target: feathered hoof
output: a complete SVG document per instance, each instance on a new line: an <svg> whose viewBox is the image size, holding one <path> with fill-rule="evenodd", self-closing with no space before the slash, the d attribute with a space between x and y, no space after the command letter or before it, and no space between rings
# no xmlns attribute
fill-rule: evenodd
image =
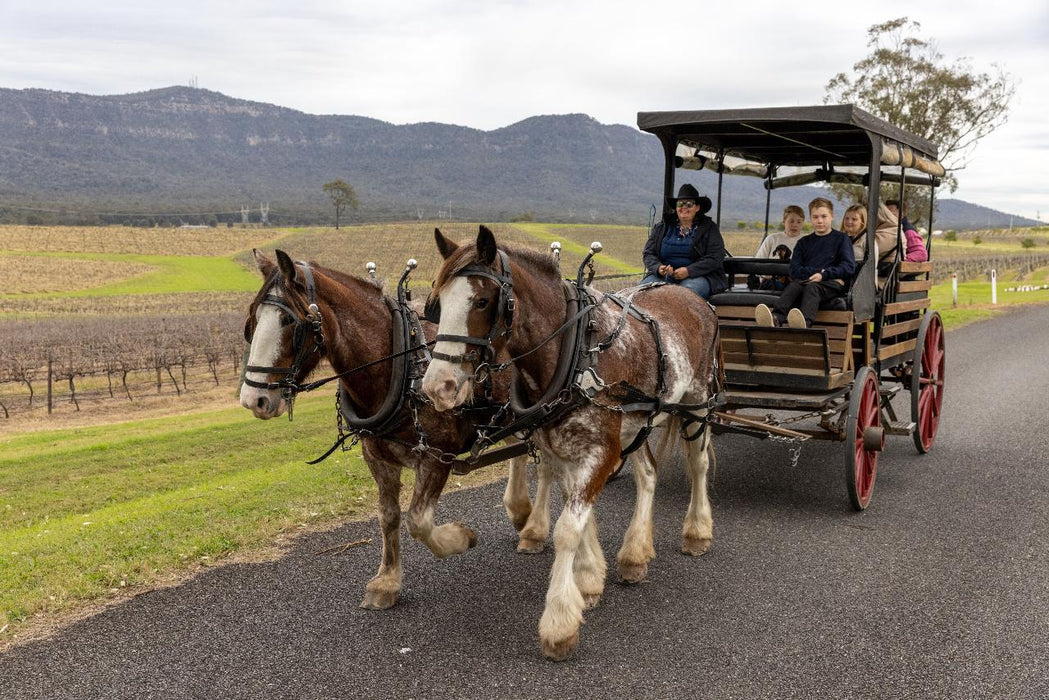
<svg viewBox="0 0 1049 700"><path fill-rule="evenodd" d="M566 639L557 641L542 640L542 650L545 657L552 661L563 661L569 658L573 653L578 644L579 637L578 630Z"/></svg>
<svg viewBox="0 0 1049 700"><path fill-rule="evenodd" d="M360 609L383 610L391 608L398 601L399 591L393 590L368 590L365 595L360 605Z"/></svg>
<svg viewBox="0 0 1049 700"><path fill-rule="evenodd" d="M617 576L621 582L628 584L637 584L643 582L647 577L648 566L647 562L630 562L618 561L616 565Z"/></svg>
<svg viewBox="0 0 1049 700"><path fill-rule="evenodd" d="M584 605L584 609L591 609L596 607L599 605L602 595L603 594L598 593L596 594L583 594Z"/></svg>
<svg viewBox="0 0 1049 700"><path fill-rule="evenodd" d="M682 553L691 556L699 556L707 553L712 548L712 538L696 538L684 537L682 544Z"/></svg>
<svg viewBox="0 0 1049 700"><path fill-rule="evenodd" d="M544 551L545 547L545 541L521 537L517 546L517 551L521 553L534 554L538 554Z"/></svg>

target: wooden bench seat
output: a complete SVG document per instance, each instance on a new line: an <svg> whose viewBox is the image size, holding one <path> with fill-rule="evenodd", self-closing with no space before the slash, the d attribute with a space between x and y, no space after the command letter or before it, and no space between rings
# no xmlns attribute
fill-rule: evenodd
<svg viewBox="0 0 1049 700"><path fill-rule="evenodd" d="M824 391L842 386L852 381L854 375L853 336L854 317L852 311L819 311L814 328L800 329L758 327L754 319L754 308L749 306L718 306L717 310L727 382L731 385L751 385L805 391Z"/></svg>

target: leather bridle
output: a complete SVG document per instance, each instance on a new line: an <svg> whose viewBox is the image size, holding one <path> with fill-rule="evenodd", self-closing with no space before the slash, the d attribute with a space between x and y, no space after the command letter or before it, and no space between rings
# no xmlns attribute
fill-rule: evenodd
<svg viewBox="0 0 1049 700"><path fill-rule="evenodd" d="M495 313L502 318L502 330L497 322L493 322L484 338L450 334L439 334L435 337L436 342L456 342L477 347L475 351L454 355L435 351L431 352L432 358L457 364L470 363L474 365L476 375L481 372L494 361L495 352L492 346L493 338L506 337L512 333L516 302L513 291L513 282L509 259L506 252L498 251L502 265L502 275L485 265L476 263L467 265L456 273L454 277L482 277L494 281L499 287L499 296ZM440 323L440 299L431 293L424 308L424 319L436 324Z"/></svg>
<svg viewBox="0 0 1049 700"><path fill-rule="evenodd" d="M316 292L313 275L309 264L300 260L298 265L304 274L307 300L307 313L303 315L281 297L269 290L258 304L276 306L284 316L283 325L294 323L292 347L295 356L291 366L286 367L246 365L244 383L251 387L268 390L280 390L282 397L291 402L304 387L297 380L307 359L314 354L325 351L321 313L316 302ZM246 376L250 372L281 375L277 382L258 382ZM275 285L280 273L275 271L268 286L271 291ZM246 326L244 339L250 343L251 339Z"/></svg>

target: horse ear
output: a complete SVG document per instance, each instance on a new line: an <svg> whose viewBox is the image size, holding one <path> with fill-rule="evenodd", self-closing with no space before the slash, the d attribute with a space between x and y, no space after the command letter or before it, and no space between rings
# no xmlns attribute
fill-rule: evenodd
<svg viewBox="0 0 1049 700"><path fill-rule="evenodd" d="M268 278L274 269L274 263L260 251L257 248L252 250L256 266L263 278Z"/></svg>
<svg viewBox="0 0 1049 700"><path fill-rule="evenodd" d="M283 250L276 250L277 261L281 271L287 282L291 283L295 281L297 272L294 263L288 255Z"/></svg>
<svg viewBox="0 0 1049 700"><path fill-rule="evenodd" d="M434 233L435 240L439 251L443 259L447 259L459 246L454 242L444 237L438 228L435 228Z"/></svg>
<svg viewBox="0 0 1049 700"><path fill-rule="evenodd" d="M486 265L492 265L497 255L497 248L494 235L487 227L480 225L479 232L476 243L477 252L479 261Z"/></svg>

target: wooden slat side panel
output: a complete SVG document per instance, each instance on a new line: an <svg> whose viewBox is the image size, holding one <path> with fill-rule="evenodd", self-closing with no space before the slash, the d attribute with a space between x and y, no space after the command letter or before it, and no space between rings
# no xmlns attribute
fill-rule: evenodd
<svg viewBox="0 0 1049 700"><path fill-rule="evenodd" d="M884 311L886 317L900 313L928 308L930 301L926 296L925 298L918 299L904 302L900 302L886 305Z"/></svg>
<svg viewBox="0 0 1049 700"><path fill-rule="evenodd" d="M887 346L883 345L878 352L878 359L883 361L896 356L913 351L916 346L916 339L912 339Z"/></svg>
<svg viewBox="0 0 1049 700"><path fill-rule="evenodd" d="M914 280L910 281L899 281L897 288L900 293L905 293L921 291L927 291L931 289L932 284L932 280Z"/></svg>
<svg viewBox="0 0 1049 700"><path fill-rule="evenodd" d="M882 336L883 340L889 338L919 329L922 321L921 317L918 318L882 326Z"/></svg>
<svg viewBox="0 0 1049 700"><path fill-rule="evenodd" d="M899 271L904 274L920 273L925 272L931 272L933 268L933 264L931 261L919 262L913 262L901 261L899 268Z"/></svg>
<svg viewBox="0 0 1049 700"><path fill-rule="evenodd" d="M807 370L797 370L791 373L785 373L774 370L770 371L757 371L746 368L726 365L726 379L730 385L751 385L763 387L775 387L808 391L827 390L842 386L852 380L853 372L834 372L828 375L822 372Z"/></svg>

